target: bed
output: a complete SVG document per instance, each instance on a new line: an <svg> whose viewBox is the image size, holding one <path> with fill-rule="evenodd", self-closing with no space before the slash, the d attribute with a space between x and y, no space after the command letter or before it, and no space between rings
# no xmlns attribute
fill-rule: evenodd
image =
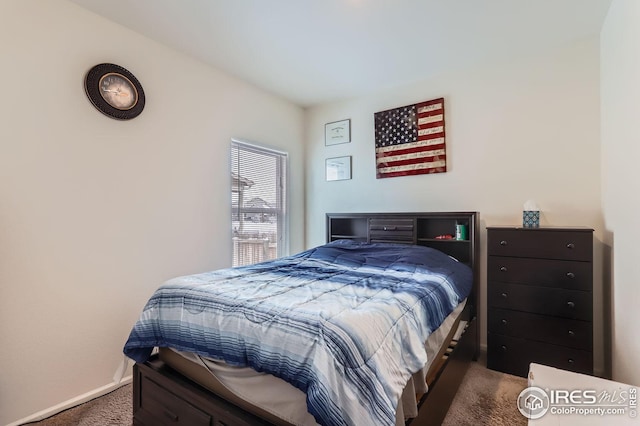
<svg viewBox="0 0 640 426"><path fill-rule="evenodd" d="M451 213L327 215L328 243L275 261L176 278L162 285L147 303L125 346L124 353L137 362L134 368L134 424L227 424L325 425L350 424L437 424L442 420L470 359L477 357L477 260L477 213ZM462 241L450 239L445 232L463 223L469 236Z"/></svg>

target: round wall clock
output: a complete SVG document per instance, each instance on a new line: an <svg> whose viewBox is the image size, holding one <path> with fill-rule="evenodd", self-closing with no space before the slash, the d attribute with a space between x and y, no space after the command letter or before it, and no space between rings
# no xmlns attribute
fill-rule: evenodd
<svg viewBox="0 0 640 426"><path fill-rule="evenodd" d="M107 63L104 63L93 66L88 72L85 78L85 90L90 101L99 111L112 118L122 120L128 120L136 117L141 113L144 108L145 102L145 97L143 89L140 83L133 74L123 67L113 64Z"/></svg>

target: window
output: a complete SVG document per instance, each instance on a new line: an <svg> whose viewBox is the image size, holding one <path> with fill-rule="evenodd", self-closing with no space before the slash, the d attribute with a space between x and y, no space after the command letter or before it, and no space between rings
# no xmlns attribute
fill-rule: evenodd
<svg viewBox="0 0 640 426"><path fill-rule="evenodd" d="M287 154L247 143L233 140L231 146L231 174L233 266L247 265L273 259L286 254L286 242L285 228L286 220L286 174Z"/></svg>

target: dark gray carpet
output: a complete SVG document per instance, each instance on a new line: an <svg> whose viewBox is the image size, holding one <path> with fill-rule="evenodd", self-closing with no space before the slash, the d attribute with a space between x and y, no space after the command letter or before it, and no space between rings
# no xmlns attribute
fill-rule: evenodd
<svg viewBox="0 0 640 426"><path fill-rule="evenodd" d="M444 422L444 426L510 425L508 426L526 425L527 421L519 412L516 405L516 401L519 394L527 385L526 379L489 370L481 363L473 362L470 366ZM130 426L132 422L132 385L127 385L104 396L65 411L42 421L29 424L44 426L69 426L73 425L90 426Z"/></svg>

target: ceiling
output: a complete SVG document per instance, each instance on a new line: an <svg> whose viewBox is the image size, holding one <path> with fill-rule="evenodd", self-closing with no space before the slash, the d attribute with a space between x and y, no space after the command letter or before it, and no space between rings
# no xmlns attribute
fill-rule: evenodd
<svg viewBox="0 0 640 426"><path fill-rule="evenodd" d="M306 107L345 98L360 96L427 78L434 75L479 63L557 47L599 32L611 0L70 0L81 6L159 42L190 55L268 91Z"/></svg>

